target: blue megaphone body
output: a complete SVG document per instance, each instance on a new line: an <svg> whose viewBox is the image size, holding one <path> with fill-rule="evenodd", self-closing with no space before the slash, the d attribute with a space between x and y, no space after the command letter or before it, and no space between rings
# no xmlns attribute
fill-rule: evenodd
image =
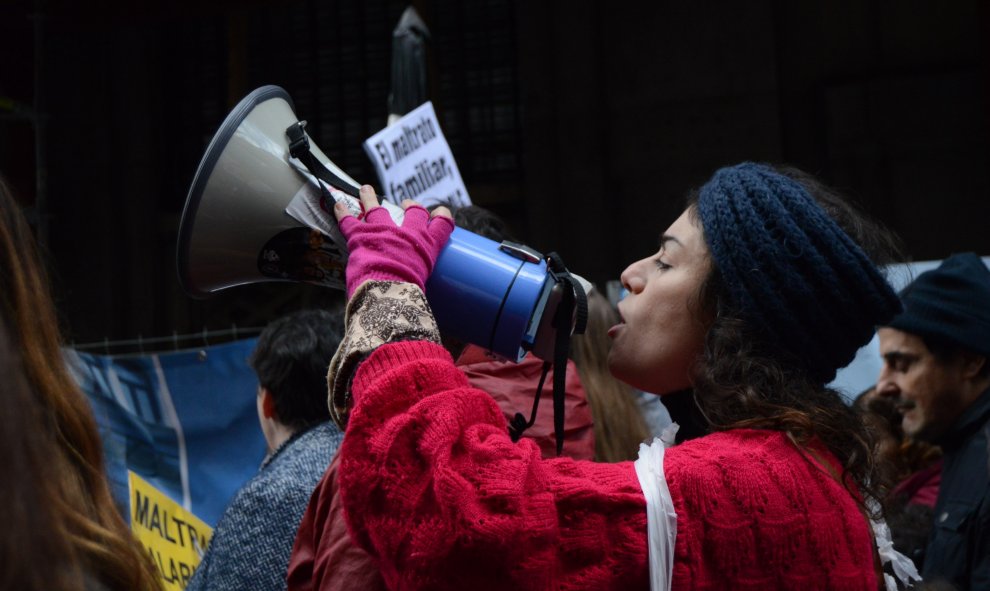
<svg viewBox="0 0 990 591"><path fill-rule="evenodd" d="M527 247L507 242L500 243L456 227L440 256L426 286L426 295L441 331L462 341L480 346L507 359L518 361L530 350L541 356L545 354L537 344L541 321L556 282L542 257Z"/></svg>

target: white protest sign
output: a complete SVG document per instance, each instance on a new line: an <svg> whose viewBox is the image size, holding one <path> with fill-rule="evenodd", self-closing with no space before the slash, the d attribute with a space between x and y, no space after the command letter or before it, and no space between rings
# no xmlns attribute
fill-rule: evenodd
<svg viewBox="0 0 990 591"><path fill-rule="evenodd" d="M456 206L468 206L471 202L449 146L443 134L431 102L427 102L407 114L392 125L379 132L364 142L364 149L374 164L386 198L397 205L405 199L411 199L425 206L441 203L449 203Z"/></svg>

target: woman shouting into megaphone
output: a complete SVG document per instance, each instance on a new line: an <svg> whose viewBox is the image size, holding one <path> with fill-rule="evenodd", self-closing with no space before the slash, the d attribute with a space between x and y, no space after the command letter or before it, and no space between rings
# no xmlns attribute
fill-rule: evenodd
<svg viewBox="0 0 990 591"><path fill-rule="evenodd" d="M378 559L390 589L878 589L884 584L883 563L902 574L909 566L873 534L880 531L869 436L852 410L826 384L900 307L896 296L870 257L883 231L813 178L797 170L745 163L718 170L702 188L690 193L686 210L661 234L658 252L628 266L620 277L629 294L618 306L623 321L611 329L610 371L633 387L661 395L691 387L711 433L668 449L659 440L642 446L636 462L609 464L542 458L534 443L510 439L502 412L487 394L471 388L442 345L422 288L454 224L442 208L432 215L408 202L402 226L396 226L367 186L360 193L367 214L361 221L342 208L334 210L349 246L347 334L330 367L331 401L348 416L339 474L342 498L353 537Z"/></svg>

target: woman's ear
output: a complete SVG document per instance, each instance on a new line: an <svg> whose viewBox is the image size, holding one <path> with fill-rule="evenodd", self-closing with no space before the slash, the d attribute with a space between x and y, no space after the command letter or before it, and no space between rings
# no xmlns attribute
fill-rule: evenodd
<svg viewBox="0 0 990 591"><path fill-rule="evenodd" d="M277 413L275 405L274 397L268 388L262 388L262 411L265 418L277 420Z"/></svg>

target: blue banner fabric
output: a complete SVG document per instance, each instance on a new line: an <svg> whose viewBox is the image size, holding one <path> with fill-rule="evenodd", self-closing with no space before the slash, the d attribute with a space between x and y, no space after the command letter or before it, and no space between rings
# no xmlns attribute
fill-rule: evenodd
<svg viewBox="0 0 990 591"><path fill-rule="evenodd" d="M259 426L256 403L257 378L246 362L257 340L248 339L206 348L156 354L112 357L69 351L67 357L81 387L91 402L104 444L108 473L114 497L124 514L128 514L128 469L133 471L212 527L235 492L256 473L265 453L266 445Z"/></svg>

